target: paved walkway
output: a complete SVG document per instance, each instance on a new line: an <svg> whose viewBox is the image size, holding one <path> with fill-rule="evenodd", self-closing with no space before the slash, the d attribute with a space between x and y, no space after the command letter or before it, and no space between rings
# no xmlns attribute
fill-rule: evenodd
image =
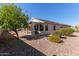
<svg viewBox="0 0 79 59"><path fill-rule="evenodd" d="M79 33L75 33L72 35L76 35L73 37L68 37L65 39L63 38L62 40L64 41L61 43L57 43L51 42L47 40L47 37L41 38L42 39L32 40L27 40L27 38L22 38L23 41L33 47L46 55L50 56L54 55L61 56L77 56L78 55L79 57ZM22 34L22 33L21 32L21 34Z"/></svg>

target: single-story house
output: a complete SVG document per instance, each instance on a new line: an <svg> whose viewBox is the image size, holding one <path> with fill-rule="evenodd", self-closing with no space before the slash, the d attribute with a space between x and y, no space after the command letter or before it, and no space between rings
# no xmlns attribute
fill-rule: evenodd
<svg viewBox="0 0 79 59"><path fill-rule="evenodd" d="M66 27L70 27L70 25L63 24L59 23L46 20L44 20L36 18L32 18L30 22L29 21L30 28L32 35L40 34L38 35L47 34L51 34L56 30Z"/></svg>

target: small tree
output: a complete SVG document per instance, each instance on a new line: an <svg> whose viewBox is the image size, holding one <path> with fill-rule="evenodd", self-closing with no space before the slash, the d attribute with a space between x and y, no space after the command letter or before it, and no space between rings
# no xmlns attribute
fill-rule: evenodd
<svg viewBox="0 0 79 59"><path fill-rule="evenodd" d="M0 10L0 28L13 30L16 34L17 36L17 38L19 38L17 30L19 28L26 28L28 25L27 20L28 22L28 16L23 13L21 8L16 6L13 4L10 4L6 5L1 5Z"/></svg>

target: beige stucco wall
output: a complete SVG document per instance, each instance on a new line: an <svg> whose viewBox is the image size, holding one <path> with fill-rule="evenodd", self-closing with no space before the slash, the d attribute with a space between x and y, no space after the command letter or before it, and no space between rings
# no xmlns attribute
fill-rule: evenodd
<svg viewBox="0 0 79 59"><path fill-rule="evenodd" d="M51 24L48 24L48 31L45 33L53 34L53 32L56 31L52 29L54 29L54 25ZM57 30L61 28L61 25L55 25L56 26L56 30Z"/></svg>

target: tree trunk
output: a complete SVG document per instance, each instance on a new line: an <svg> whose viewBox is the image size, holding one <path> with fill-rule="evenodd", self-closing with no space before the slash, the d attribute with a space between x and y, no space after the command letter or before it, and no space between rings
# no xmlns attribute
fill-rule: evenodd
<svg viewBox="0 0 79 59"><path fill-rule="evenodd" d="M17 39L19 39L19 36L17 30L13 30L16 34L17 35Z"/></svg>

